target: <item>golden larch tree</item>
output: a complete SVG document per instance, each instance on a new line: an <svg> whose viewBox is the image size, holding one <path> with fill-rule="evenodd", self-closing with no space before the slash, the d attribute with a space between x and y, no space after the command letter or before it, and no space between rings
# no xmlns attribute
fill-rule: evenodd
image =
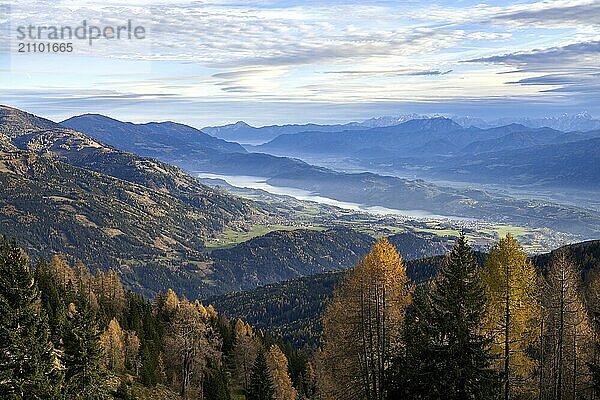
<svg viewBox="0 0 600 400"><path fill-rule="evenodd" d="M374 245L368 254L355 266L350 270L341 285L334 291L334 295L323 317L324 342L323 359L326 373L331 374L328 380L332 398L379 400L385 399L384 381L392 355L401 350L401 331L406 307L410 304L412 288L406 274L406 266L394 246L386 239L380 239Z"/></svg>
<svg viewBox="0 0 600 400"><path fill-rule="evenodd" d="M536 270L518 242L512 235L508 234L492 247L482 272L482 280L486 289L487 305L485 325L485 331L493 341L491 350L497 357L497 367L503 376L503 398L508 399L514 394L531 391L537 386L532 382L537 364L529 355L527 349L538 339L539 303L539 282Z"/></svg>
<svg viewBox="0 0 600 400"><path fill-rule="evenodd" d="M267 364L274 384L275 394L275 400L296 400L297 392L293 385L290 377L288 373L288 361L285 355L277 345L272 345L267 355Z"/></svg>
<svg viewBox="0 0 600 400"><path fill-rule="evenodd" d="M543 398L551 398L556 400L587 398L591 395L591 372L588 365L593 361L594 353L594 329L582 293L582 285L581 278L574 264L565 251L561 250L553 254L544 288L543 301L544 319L546 328L542 343L542 372L541 387Z"/></svg>
<svg viewBox="0 0 600 400"><path fill-rule="evenodd" d="M110 321L106 330L102 333L101 338L102 347L104 348L104 362L106 367L111 371L120 372L124 370L125 358L126 354L125 349L125 334L116 318L114 318Z"/></svg>
<svg viewBox="0 0 600 400"><path fill-rule="evenodd" d="M259 344L258 340L255 336L253 329L238 318L234 325L234 344L232 354L232 360L235 367L234 373L234 377L244 391L249 390L250 379L252 368L258 353Z"/></svg>

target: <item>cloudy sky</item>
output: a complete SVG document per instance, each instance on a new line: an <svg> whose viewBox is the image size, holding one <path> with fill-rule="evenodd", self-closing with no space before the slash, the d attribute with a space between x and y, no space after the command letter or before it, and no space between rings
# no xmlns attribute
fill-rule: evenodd
<svg viewBox="0 0 600 400"><path fill-rule="evenodd" d="M243 120L256 125L290 122L339 122L415 112L468 115L490 118L513 115L539 116L586 111L600 118L600 1L585 0L521 2L464 0L451 2L389 1L184 1L154 2L137 0L92 2L56 0L0 3L0 102L58 120L86 112L96 112L131 121L175 120L201 127ZM38 26L77 27L83 22L103 28L128 24L145 27L145 39L96 39L90 47L89 40L58 40L54 43L73 43L73 52L60 54L18 53L20 43L35 43L41 40L18 37L18 27Z"/></svg>

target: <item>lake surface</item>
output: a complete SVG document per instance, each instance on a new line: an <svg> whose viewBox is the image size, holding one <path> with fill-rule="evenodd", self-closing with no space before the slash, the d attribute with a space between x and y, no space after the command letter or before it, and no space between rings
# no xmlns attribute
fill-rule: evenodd
<svg viewBox="0 0 600 400"><path fill-rule="evenodd" d="M465 218L439 215L430 213L423 210L402 210L389 208L381 206L374 206L338 200L322 196L316 193L306 190L297 188L278 186L273 186L267 182L268 178L252 176L228 175L224 175L208 173L197 173L197 177L204 179L220 179L235 187L262 190L275 195L280 195L293 197L299 200L310 201L322 204L338 207L343 209L369 213L379 215L394 215L415 218L444 219L465 220Z"/></svg>

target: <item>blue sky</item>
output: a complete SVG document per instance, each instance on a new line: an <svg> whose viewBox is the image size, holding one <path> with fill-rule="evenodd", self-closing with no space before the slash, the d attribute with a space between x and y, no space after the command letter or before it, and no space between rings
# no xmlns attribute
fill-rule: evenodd
<svg viewBox="0 0 600 400"><path fill-rule="evenodd" d="M155 2L135 0L123 2L66 1L5 2L0 7L0 102L58 120L90 111L132 121L174 120L200 127L243 120L256 125L292 122L338 122L409 113L434 113L470 115L488 118L516 115L540 116L585 111L600 117L600 1L539 1L535 2L479 1L429 2L405 1L185 1ZM74 51L68 54L18 54L17 26L79 26L83 20L102 27L124 25L129 20L147 30L144 40L98 40L90 47L86 40L72 40Z"/></svg>

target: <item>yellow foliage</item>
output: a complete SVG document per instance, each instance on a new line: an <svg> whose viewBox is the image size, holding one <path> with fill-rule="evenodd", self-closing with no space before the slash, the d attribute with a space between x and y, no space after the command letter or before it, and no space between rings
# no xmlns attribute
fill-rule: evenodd
<svg viewBox="0 0 600 400"><path fill-rule="evenodd" d="M502 371L509 383L510 391L520 392L523 386L535 387L535 385L526 385L527 378L532 376L536 363L529 356L527 352L528 347L536 341L538 334L537 330L540 306L539 301L539 287L538 276L534 267L518 242L508 233L491 250L482 272L482 280L486 289L487 305L485 325L486 334L493 339L491 350L498 358L497 369ZM506 377L505 360L505 352L509 353L508 377Z"/></svg>
<svg viewBox="0 0 600 400"><path fill-rule="evenodd" d="M401 346L400 337L406 307L410 304L412 288L407 277L405 264L393 245L386 239L380 239L373 247L367 256L350 271L341 286L335 290L333 299L328 306L323 318L324 338L325 342L323 357L326 372L330 375L332 397L349 399L378 398L391 355L397 352Z"/></svg>
<svg viewBox="0 0 600 400"><path fill-rule="evenodd" d="M113 371L121 371L124 369L125 357L125 335L118 321L114 317L110 322L108 328L101 334L101 343L105 352L105 363L106 367Z"/></svg>
<svg viewBox="0 0 600 400"><path fill-rule="evenodd" d="M275 400L295 400L297 396L297 392L293 385L288 373L288 361L285 355L277 345L272 345L267 355L267 363L273 380L275 391Z"/></svg>

